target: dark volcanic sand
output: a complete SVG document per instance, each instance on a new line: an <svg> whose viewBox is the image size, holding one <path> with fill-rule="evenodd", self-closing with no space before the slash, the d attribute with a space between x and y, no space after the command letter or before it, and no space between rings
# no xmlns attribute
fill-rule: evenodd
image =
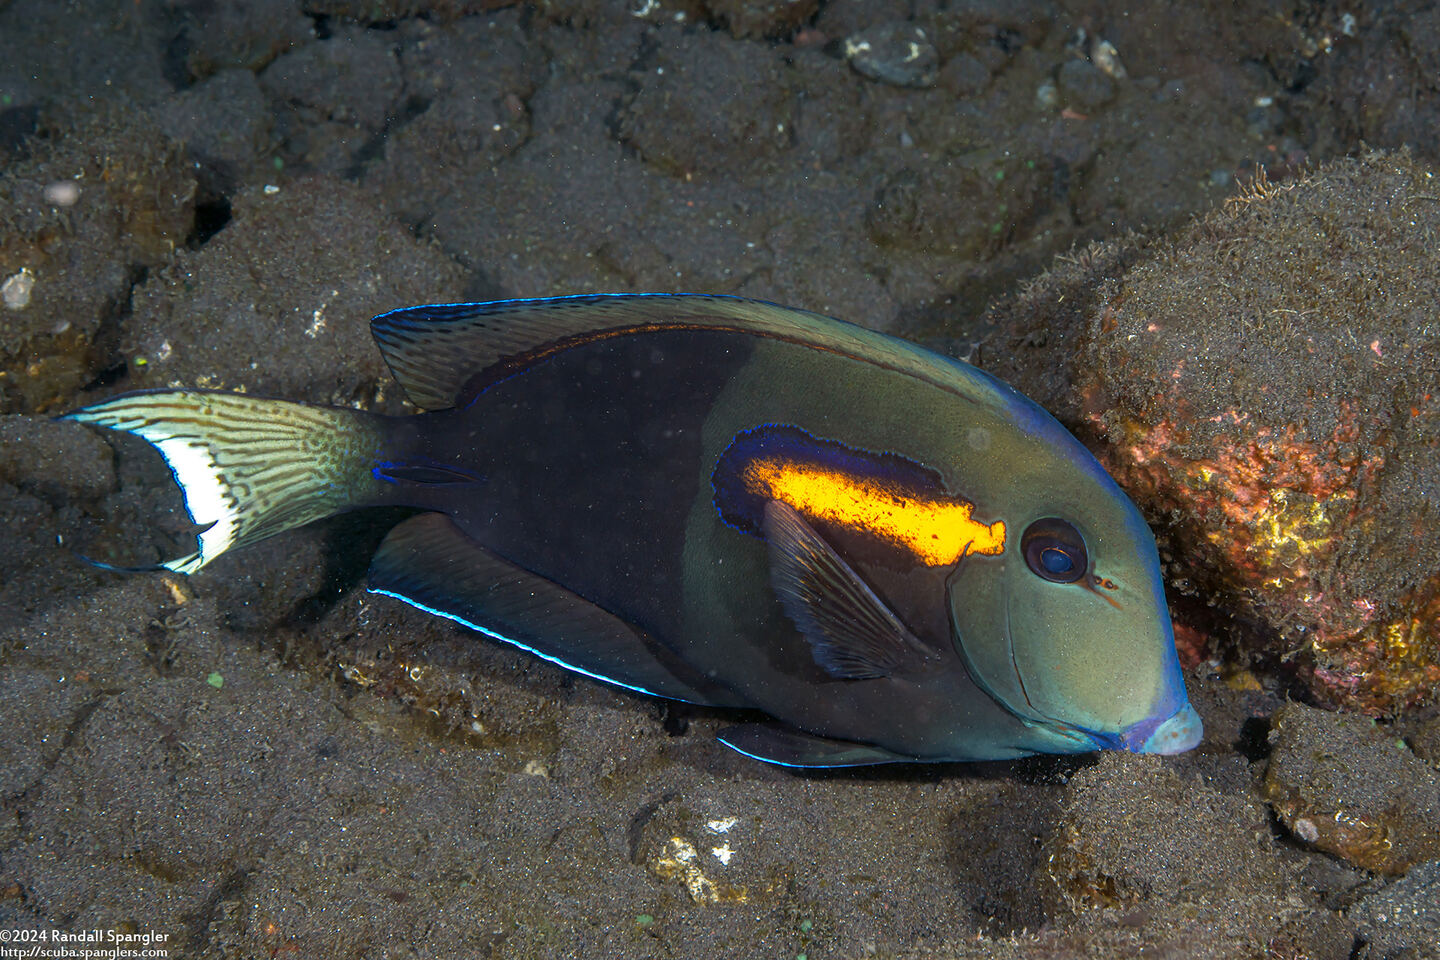
<svg viewBox="0 0 1440 960"><path fill-rule="evenodd" d="M1077 245L1139 229L1158 233L1223 200L1258 163L1276 180L1359 148L1403 146L1435 166L1440 13L1426 4L985 2L536 4L367 1L0 0L0 629L0 930L163 932L170 957L1120 957L1392 958L1440 956L1435 831L1440 730L1421 713L1392 728L1293 706L1272 735L1280 681L1204 661L1187 678L1208 736L1181 758L1119 756L803 775L746 761L711 738L729 718L630 696L570 675L360 589L367 559L394 516L341 517L223 558L195 578L102 573L75 556L137 564L186 551L184 514L156 458L44 417L122 390L182 383L403 410L364 325L371 314L416 301L608 291L685 290L763 296L971 352L985 307ZM1405 874L1377 875L1314 846L1359 822L1404 845ZM1044 380L1045 350L1031 350L1031 376ZM846 63L847 36L871 44Z"/></svg>

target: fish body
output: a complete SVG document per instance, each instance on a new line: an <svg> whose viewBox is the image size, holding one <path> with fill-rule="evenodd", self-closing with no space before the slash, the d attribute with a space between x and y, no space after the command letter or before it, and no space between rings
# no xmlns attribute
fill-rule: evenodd
<svg viewBox="0 0 1440 960"><path fill-rule="evenodd" d="M371 589L521 646L573 670L643 693L712 705L759 708L777 720L722 731L723 742L759 759L805 767L911 760L975 760L1109 748L1176 753L1198 742L1201 724L1185 698L1152 537L1138 512L1090 454L1044 410L976 368L841 321L737 297L639 295L423 306L377 316L371 327L401 387L427 413L397 418L196 391L128 395L69 414L70 419L142 435L165 455L203 532L197 553L165 565L190 573L223 550L345 508L404 504L422 512L394 528L372 562Z"/></svg>

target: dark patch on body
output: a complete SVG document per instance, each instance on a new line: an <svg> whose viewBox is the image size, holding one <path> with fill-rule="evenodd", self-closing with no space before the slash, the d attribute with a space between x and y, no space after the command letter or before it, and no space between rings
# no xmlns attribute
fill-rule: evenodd
<svg viewBox="0 0 1440 960"><path fill-rule="evenodd" d="M466 533L505 558L662 637L676 633L685 517L700 488L701 427L719 391L751 352L743 336L705 332L667 332L641 337L613 337L555 354L523 375L492 384L464 409L442 415L426 439L428 457L484 479L482 492L438 492L436 506L447 510Z"/></svg>

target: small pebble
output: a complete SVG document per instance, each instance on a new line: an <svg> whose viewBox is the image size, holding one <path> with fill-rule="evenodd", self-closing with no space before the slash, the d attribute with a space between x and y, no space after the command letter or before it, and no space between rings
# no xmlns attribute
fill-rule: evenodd
<svg viewBox="0 0 1440 960"><path fill-rule="evenodd" d="M1036 104L1039 108L1048 110L1057 107L1059 103L1059 95L1058 90L1054 82L1046 80L1037 87L1035 95Z"/></svg>
<svg viewBox="0 0 1440 960"><path fill-rule="evenodd" d="M938 75L939 54L922 29L908 22L893 22L858 32L846 39L843 54L856 71L868 78L900 87L920 88L934 86Z"/></svg>
<svg viewBox="0 0 1440 960"><path fill-rule="evenodd" d="M61 207L69 207L78 202L80 195L80 187L74 180L63 180L47 184L43 191L46 201L53 205Z"/></svg>

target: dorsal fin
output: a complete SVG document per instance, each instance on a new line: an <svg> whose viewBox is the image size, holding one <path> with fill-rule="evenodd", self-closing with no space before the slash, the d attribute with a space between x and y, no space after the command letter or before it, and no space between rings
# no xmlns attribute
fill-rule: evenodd
<svg viewBox="0 0 1440 960"><path fill-rule="evenodd" d="M650 331L685 329L733 331L782 339L849 355L938 382L977 402L995 403L990 379L976 370L970 378L955 372L970 369L897 339L831 318L766 302L735 297L681 294L617 294L416 306L384 313L371 321L372 334L396 379L413 402L424 409L444 409L463 402L484 386L565 349L601 338Z"/></svg>

